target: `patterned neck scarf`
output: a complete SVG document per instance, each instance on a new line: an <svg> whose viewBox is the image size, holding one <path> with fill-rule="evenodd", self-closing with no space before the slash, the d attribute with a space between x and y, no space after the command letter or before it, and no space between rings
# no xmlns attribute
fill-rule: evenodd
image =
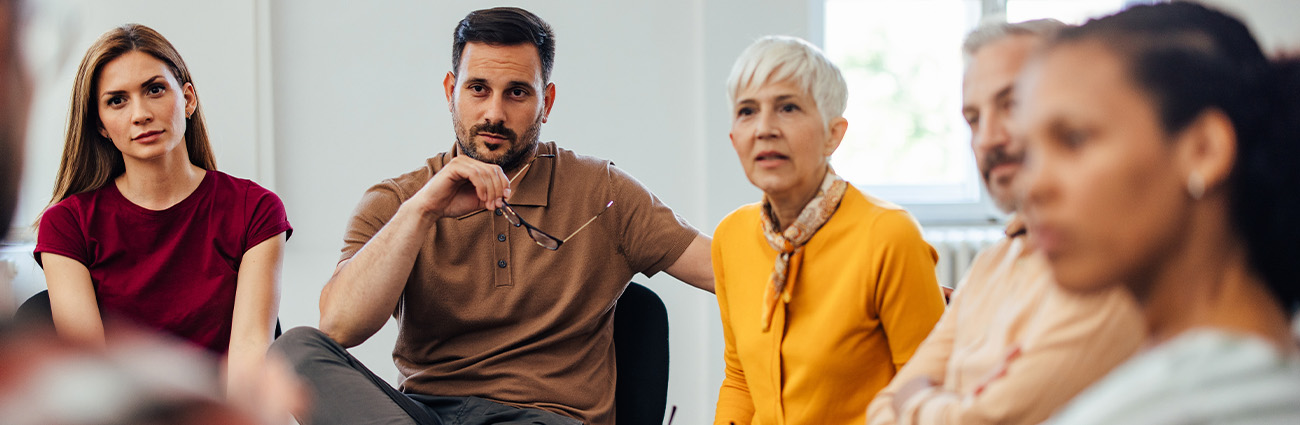
<svg viewBox="0 0 1300 425"><path fill-rule="evenodd" d="M762 331L767 332L770 328L774 312L778 304L790 302L793 287L798 275L803 254L803 247L836 211L847 188L847 182L841 178L828 166L827 172L817 194L803 209L795 222L782 231L777 230L770 200L765 195L762 202L761 217L763 232L770 246L778 252L773 271L764 298L761 321Z"/></svg>

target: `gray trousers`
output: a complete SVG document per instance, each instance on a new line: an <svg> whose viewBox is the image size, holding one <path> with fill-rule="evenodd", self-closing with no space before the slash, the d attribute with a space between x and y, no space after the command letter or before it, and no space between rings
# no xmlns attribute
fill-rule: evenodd
<svg viewBox="0 0 1300 425"><path fill-rule="evenodd" d="M405 425L483 425L494 424L581 425L581 421L544 410L514 407L475 397L446 397L417 394L405 394L395 389L368 369L336 342L317 329L299 326L286 332L272 344L271 349L277 351L289 361L313 392L312 408L309 416L296 418L304 425L400 424Z"/></svg>

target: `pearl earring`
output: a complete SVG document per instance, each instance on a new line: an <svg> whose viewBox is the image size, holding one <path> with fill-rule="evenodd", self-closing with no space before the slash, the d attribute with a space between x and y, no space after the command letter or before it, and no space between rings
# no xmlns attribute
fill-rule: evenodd
<svg viewBox="0 0 1300 425"><path fill-rule="evenodd" d="M1187 181L1187 191L1190 197L1195 200L1199 200L1204 196L1206 189L1206 184L1202 174L1197 171L1192 171L1189 175Z"/></svg>

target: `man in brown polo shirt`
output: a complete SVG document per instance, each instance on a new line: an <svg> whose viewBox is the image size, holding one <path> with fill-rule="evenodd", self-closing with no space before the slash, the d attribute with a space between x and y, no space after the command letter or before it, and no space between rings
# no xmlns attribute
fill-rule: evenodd
<svg viewBox="0 0 1300 425"><path fill-rule="evenodd" d="M615 302L635 273L650 275L663 271L701 289L713 291L708 239L682 220L637 181L605 160L579 155L537 138L554 102L555 86L548 81L554 55L554 36L545 21L520 8L497 8L472 12L456 27L452 63L444 82L457 142L415 171L379 183L366 192L348 226L341 260L321 296L321 329L291 329L275 343L315 390L314 409L299 420L313 424L397 423L406 424L478 423L613 424L615 372L612 327ZM363 342L382 327L390 314L401 324L393 358L402 376L399 391L385 384L343 349Z"/></svg>

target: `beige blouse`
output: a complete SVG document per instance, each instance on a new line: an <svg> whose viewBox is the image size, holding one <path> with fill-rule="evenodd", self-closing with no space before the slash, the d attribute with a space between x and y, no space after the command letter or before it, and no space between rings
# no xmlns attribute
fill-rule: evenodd
<svg viewBox="0 0 1300 425"><path fill-rule="evenodd" d="M1093 294L1071 294L1054 285L1045 257L1027 245L1023 222L1014 219L1007 229L1008 237L980 254L955 294L948 310L905 367L873 401L868 410L868 424L1012 424L1041 422L1089 385L1136 352L1144 336L1143 321L1131 296L1120 288ZM920 376L929 376L938 386L919 392L905 402L903 412L895 412L892 399L901 386Z"/></svg>

